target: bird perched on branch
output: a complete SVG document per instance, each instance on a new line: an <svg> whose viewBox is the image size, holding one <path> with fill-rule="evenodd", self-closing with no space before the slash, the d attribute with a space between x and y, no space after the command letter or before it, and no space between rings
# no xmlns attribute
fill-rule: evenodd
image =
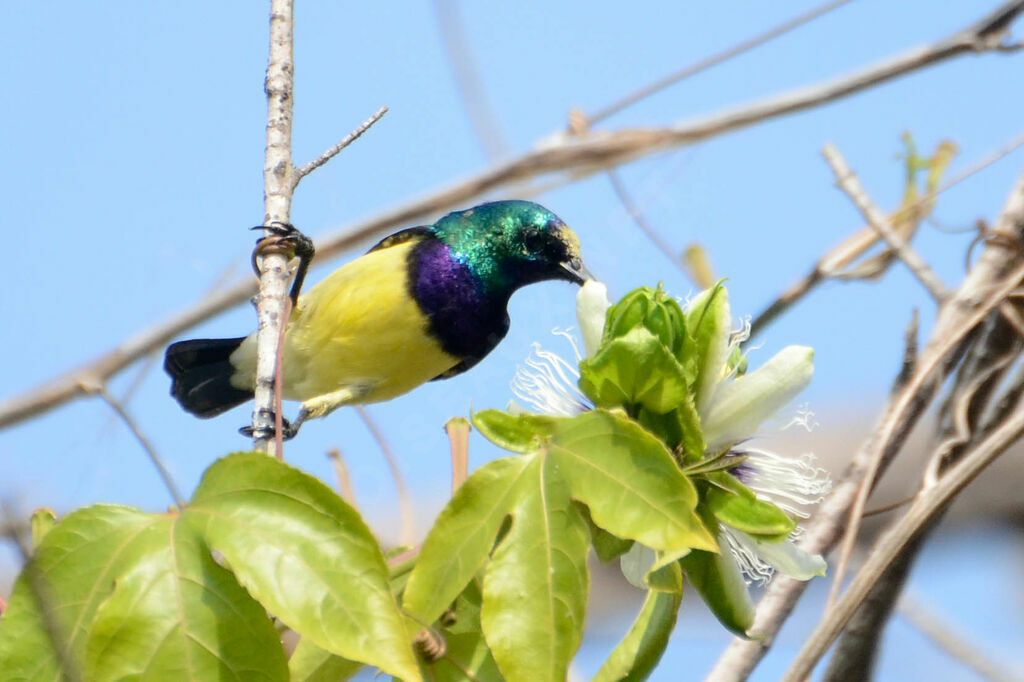
<svg viewBox="0 0 1024 682"><path fill-rule="evenodd" d="M298 418L285 428L284 436L291 438L305 419L321 417L343 405L384 401L409 391L427 381L450 378L469 369L492 351L509 330L507 304L512 294L522 286L545 280L565 280L579 285L591 277L582 264L577 236L563 221L542 206L528 201L513 200L488 203L446 215L433 225L406 229L385 238L362 256L334 271L300 298L298 292L313 252L312 242L290 225L271 226L272 235L260 241L292 252L300 259L292 289L293 311L283 339L283 398L302 401ZM171 392L185 410L201 418L210 418L253 398L256 362L256 333L233 339L198 339L174 343L166 350L165 369L172 378Z"/></svg>

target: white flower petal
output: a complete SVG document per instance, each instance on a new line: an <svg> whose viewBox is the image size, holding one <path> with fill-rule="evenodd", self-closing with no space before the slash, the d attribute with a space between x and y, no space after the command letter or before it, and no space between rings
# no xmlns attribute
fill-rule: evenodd
<svg viewBox="0 0 1024 682"><path fill-rule="evenodd" d="M790 540L772 543L759 540L749 535L733 529L737 540L778 571L786 576L799 580L808 580L816 576L822 576L826 574L827 564L821 555L813 555L799 548Z"/></svg>
<svg viewBox="0 0 1024 682"><path fill-rule="evenodd" d="M813 373L813 349L803 346L788 346L755 371L735 380L724 382L717 387L711 402L701 413L701 421L708 450L713 451L753 434L762 423L774 414L805 388L810 381Z"/></svg>
<svg viewBox="0 0 1024 682"><path fill-rule="evenodd" d="M584 283L577 294L577 320L583 342L586 357L592 357L599 347L603 333L607 311L611 304L607 296L607 290L605 285L592 279Z"/></svg>
<svg viewBox="0 0 1024 682"><path fill-rule="evenodd" d="M620 557L620 565L623 575L633 586L645 590L649 589L643 580L656 561L656 551L635 541L631 548Z"/></svg>

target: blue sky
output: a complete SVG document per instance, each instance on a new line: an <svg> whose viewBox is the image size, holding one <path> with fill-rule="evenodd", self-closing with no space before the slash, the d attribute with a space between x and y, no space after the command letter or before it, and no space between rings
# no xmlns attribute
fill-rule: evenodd
<svg viewBox="0 0 1024 682"><path fill-rule="evenodd" d="M6 8L4 54L7 100L0 128L7 223L0 400L19 394L200 300L219 279L247 277L252 225L261 223L267 22L265 2L209 2L186 13L168 3L22 3ZM753 315L861 222L847 199L836 190L819 150L828 140L838 144L880 206L895 207L902 192L899 134L910 129L924 151L949 138L961 147L953 172L1020 135L1022 56L966 56L835 103L632 163L621 174L652 226L676 249L701 242L730 288L735 314ZM316 238L487 167L488 161L467 118L440 39L433 2L400 3L299 2L296 20L295 158L298 164L314 157L384 104L392 110L372 131L301 184L291 220ZM592 111L661 76L814 6L802 2L622 3L462 3L460 15L507 149L518 154L564 125L570 107ZM858 0L781 39L655 95L602 124L606 128L662 125L860 68L873 60L947 35L998 3ZM878 283L827 284L765 334L755 365L792 342L816 347L816 378L805 395L826 431L848 417L876 411L899 364L903 326L918 306L926 329L934 308L909 275L898 266ZM61 511L103 500L160 510L170 501L131 435L99 401L78 401L0 433L0 495L25 511L45 504ZM370 409L396 450L414 490L422 531L447 494L448 458L442 423L449 417L508 402L508 381L534 341L566 351L550 329L574 325L574 288L547 282L522 291L511 301L512 330L501 346L472 372ZM613 295L662 280L671 291L686 296L691 285L635 228L602 174L538 197L578 231L590 269L606 280ZM165 374L153 367L128 406L166 460L181 489L191 490L212 459L248 444L235 431L248 420L247 407L207 422L185 415L170 398ZM307 426L287 451L288 461L332 481L324 452L338 446L350 465L359 501L385 535L395 529L394 487L373 441L352 409ZM1024 161L1019 152L941 196L935 213L944 225L963 228L996 215ZM968 234L949 235L925 225L916 244L949 284L960 280ZM253 310L244 306L216 318L185 336L238 336L254 327ZM472 467L498 454L475 435L470 446ZM131 368L110 384L115 396L130 386L139 371Z"/></svg>

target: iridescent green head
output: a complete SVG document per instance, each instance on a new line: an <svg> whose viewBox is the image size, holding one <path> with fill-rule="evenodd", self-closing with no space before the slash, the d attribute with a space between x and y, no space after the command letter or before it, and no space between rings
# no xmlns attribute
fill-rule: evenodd
<svg viewBox="0 0 1024 682"><path fill-rule="evenodd" d="M521 286L543 280L560 279L579 284L592 278L583 265L578 237L560 218L539 204L520 200L506 200L486 203L467 210L450 213L436 223L431 230L449 247L451 257L468 266L482 286L491 293L510 293Z"/></svg>

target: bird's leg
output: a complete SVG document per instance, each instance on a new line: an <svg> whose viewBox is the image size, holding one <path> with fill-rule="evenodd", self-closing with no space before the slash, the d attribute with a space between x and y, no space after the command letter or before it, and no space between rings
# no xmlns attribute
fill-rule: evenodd
<svg viewBox="0 0 1024 682"><path fill-rule="evenodd" d="M324 417L338 408L351 403L367 393L371 386L364 384L356 384L313 398L302 403L296 419L291 422L282 418L282 440L288 440L294 438L302 425L306 420ZM251 438L256 435L265 440L271 439L276 435L273 427L268 427L257 432L251 425L238 429L241 434ZM272 424L275 417L273 410L264 410L260 413Z"/></svg>
<svg viewBox="0 0 1024 682"><path fill-rule="evenodd" d="M313 241L292 225L275 221L271 224L258 226L250 228L268 230L270 234L258 240L253 253L253 269L259 276L260 272L257 263L258 258L271 253L284 253L289 259L297 257L299 261L289 295L293 308L297 306L299 294L315 251Z"/></svg>
<svg viewBox="0 0 1024 682"><path fill-rule="evenodd" d="M239 433L251 439L256 436L264 440L271 440L277 435L273 426L269 426L257 429L250 425L239 428ZM282 439L287 440L291 439L297 434L299 426L304 419L301 413L294 423L290 423L287 419L282 418ZM276 416L273 410L263 408L260 411L262 417L266 418L271 425L274 424Z"/></svg>

